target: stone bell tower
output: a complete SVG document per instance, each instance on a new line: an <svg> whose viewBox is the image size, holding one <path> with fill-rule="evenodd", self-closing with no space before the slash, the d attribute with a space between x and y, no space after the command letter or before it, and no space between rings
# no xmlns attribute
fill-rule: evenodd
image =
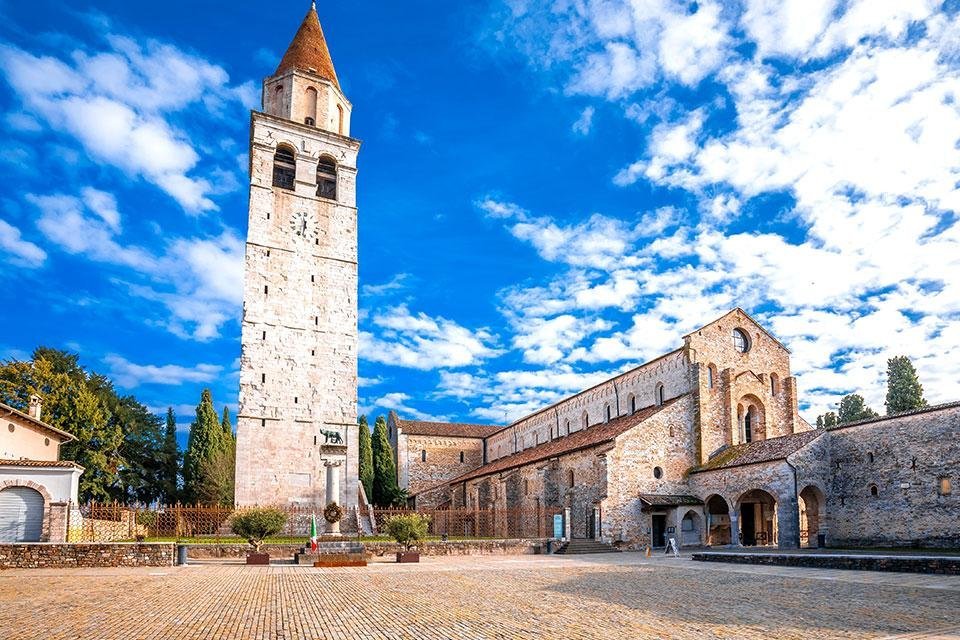
<svg viewBox="0 0 960 640"><path fill-rule="evenodd" d="M275 73L263 82L262 111L251 114L249 215L245 265L235 499L239 505L299 505L323 508L332 498L345 508L358 504L357 355L358 346L357 309L358 290L356 181L359 141L350 137L351 104L342 92L315 7L311 6Z"/></svg>

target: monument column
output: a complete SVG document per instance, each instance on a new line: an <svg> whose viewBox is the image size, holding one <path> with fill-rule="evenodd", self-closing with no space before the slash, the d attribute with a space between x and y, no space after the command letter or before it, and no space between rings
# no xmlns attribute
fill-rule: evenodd
<svg viewBox="0 0 960 640"><path fill-rule="evenodd" d="M326 469L326 505L333 503L339 504L340 486L340 468L343 464L343 460L328 460L323 461ZM340 521L332 523L328 522L326 534L340 534ZM344 505L340 505L342 509Z"/></svg>

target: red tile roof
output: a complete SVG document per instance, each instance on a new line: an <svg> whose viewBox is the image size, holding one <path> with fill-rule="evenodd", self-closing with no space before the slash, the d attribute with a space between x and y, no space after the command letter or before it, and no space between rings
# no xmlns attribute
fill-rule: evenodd
<svg viewBox="0 0 960 640"><path fill-rule="evenodd" d="M274 75L279 75L287 71L295 69L310 72L330 81L339 89L339 83L318 16L313 4L302 22L297 32L282 59Z"/></svg>
<svg viewBox="0 0 960 640"><path fill-rule="evenodd" d="M826 430L831 431L842 429L855 426L874 423L931 412L950 409L960 408L960 400L936 405L930 405L916 409L852 422L838 424L833 426L826 427Z"/></svg>
<svg viewBox="0 0 960 640"><path fill-rule="evenodd" d="M462 423L455 423L420 421L416 421L401 419L394 414L396 423L403 432L408 435L416 435L450 437L475 438L481 439L499 431L504 427L495 425L486 425Z"/></svg>
<svg viewBox="0 0 960 640"><path fill-rule="evenodd" d="M610 421L593 426L496 460L449 481L452 484L499 472L595 446L612 440L626 431L638 425L687 394L666 401L663 405L644 408L631 415L621 416Z"/></svg>
<svg viewBox="0 0 960 640"><path fill-rule="evenodd" d="M823 434L823 430L813 430L729 447L717 454L705 464L692 470L691 473L695 473L785 459Z"/></svg>
<svg viewBox="0 0 960 640"><path fill-rule="evenodd" d="M16 466L23 467L46 468L77 468L82 469L84 468L72 461L45 461L22 459L20 460L0 460L0 466Z"/></svg>

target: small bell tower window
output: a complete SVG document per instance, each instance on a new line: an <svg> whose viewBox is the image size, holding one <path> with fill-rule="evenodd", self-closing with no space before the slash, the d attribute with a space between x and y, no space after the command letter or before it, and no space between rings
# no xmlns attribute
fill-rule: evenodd
<svg viewBox="0 0 960 640"><path fill-rule="evenodd" d="M317 196L320 197L333 200L337 200L337 169L335 159L325 156L320 158L317 169Z"/></svg>
<svg viewBox="0 0 960 640"><path fill-rule="evenodd" d="M274 156L273 181L273 186L288 190L293 190L295 181L296 171L296 163L295 152L290 148L286 146L279 146Z"/></svg>

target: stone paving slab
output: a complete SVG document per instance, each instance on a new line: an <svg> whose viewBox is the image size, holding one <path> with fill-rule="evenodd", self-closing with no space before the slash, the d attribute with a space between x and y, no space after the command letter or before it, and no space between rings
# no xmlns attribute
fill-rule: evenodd
<svg viewBox="0 0 960 640"><path fill-rule="evenodd" d="M418 565L372 564L365 568L318 569L288 565L265 567L208 564L162 569L15 570L0 572L0 638L7 640L47 639L238 640L360 639L377 640L409 638L440 639L625 638L783 638L959 638L960 577L728 565L709 565L684 558L646 558L641 554L625 553L579 558L540 556L508 557L426 558Z"/></svg>

